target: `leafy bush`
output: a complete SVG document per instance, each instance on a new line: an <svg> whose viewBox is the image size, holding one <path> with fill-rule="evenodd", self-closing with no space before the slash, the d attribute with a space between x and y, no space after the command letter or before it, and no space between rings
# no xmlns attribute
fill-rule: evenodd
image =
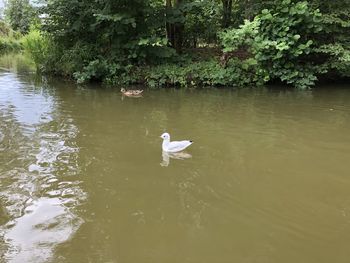
<svg viewBox="0 0 350 263"><path fill-rule="evenodd" d="M260 85L264 83L264 81L260 74L256 70L256 62L252 59L247 60L243 63L237 59L232 59L229 63L229 67L224 68L214 59L207 61L203 61L194 63L192 62L187 63L180 66L177 64L166 64L149 68L143 72L143 77L146 84L151 88L172 86L187 87L216 86L222 86L243 87L253 85Z"/></svg>
<svg viewBox="0 0 350 263"><path fill-rule="evenodd" d="M50 45L48 37L42 34L40 31L33 29L26 35L22 38L22 41L25 51L27 51L30 55L36 65L38 70L41 71L46 62L48 55L49 49L49 45Z"/></svg>
<svg viewBox="0 0 350 263"><path fill-rule="evenodd" d="M215 43L217 40L217 33L220 29L220 6L214 1L186 1L180 6L182 14L186 14L183 20L184 26L184 45L187 47L191 47L195 48L200 45L207 45L211 43Z"/></svg>
<svg viewBox="0 0 350 263"><path fill-rule="evenodd" d="M11 29L9 25L2 21L0 21L0 54L2 54L10 52L17 52L23 49L20 42L19 39L21 36L21 34Z"/></svg>
<svg viewBox="0 0 350 263"><path fill-rule="evenodd" d="M327 13L322 15L323 34L319 36L318 41L322 44L316 49L317 55L325 61L324 66L324 70L339 78L339 76L346 77L350 77L350 37L349 33L350 27L350 1L336 1L329 3L324 3L325 6L321 5L322 9Z"/></svg>
<svg viewBox="0 0 350 263"><path fill-rule="evenodd" d="M22 48L21 43L17 40L10 38L0 38L0 54L2 54L10 52L17 52L22 50Z"/></svg>
<svg viewBox="0 0 350 263"><path fill-rule="evenodd" d="M293 3L289 0L283 0L280 4L275 6L272 10L265 9L251 21L247 21L237 29L228 30L221 34L222 43L224 47L224 52L232 52L237 50L242 47L248 49L256 61L257 66L263 74L268 73L263 79L277 79L300 88L305 88L314 85L315 80L317 80L316 74L322 72L321 67L317 67L307 56L314 52L314 43L313 39L316 33L320 32L322 28L320 20L321 15L319 10L312 10L306 1Z"/></svg>
<svg viewBox="0 0 350 263"><path fill-rule="evenodd" d="M10 27L10 26L5 23L5 22L0 20L0 37L8 37L11 33L13 31Z"/></svg>
<svg viewBox="0 0 350 263"><path fill-rule="evenodd" d="M72 76L80 83L92 80L110 80L127 73L131 67L143 64L158 63L164 58L169 59L176 52L167 46L168 42L165 37L154 34L159 24L165 25L159 20L159 16L154 16L154 10L150 9L149 1L134 0L125 2L120 0L116 1L93 1L83 0L81 1L51 1L43 8L43 12L50 15L45 21L43 28L52 38L55 45L50 48L50 57L45 68L54 69L59 73Z"/></svg>
<svg viewBox="0 0 350 263"><path fill-rule="evenodd" d="M127 84L144 82L153 87L175 86L229 85L240 86L262 84L270 80L278 80L302 88L312 86L319 75L328 72L337 76L350 76L350 39L349 34L350 22L350 2L346 0L325 1L315 0L221 1L222 5L218 5L217 0L172 1L148 0L106 0L96 1L82 0L76 1L52 0L40 7L45 17L41 30L46 33L41 34L35 30L25 37L23 43L36 62L40 70L57 74L73 77L80 83L93 80L104 81L111 84ZM234 29L229 29L216 36L220 28L240 23L244 21L242 25ZM207 52L209 48L217 51L222 47L224 52L220 63L216 60L217 52ZM2 40L0 48L9 49L10 44ZM185 47L195 49L191 56L187 56ZM207 48L201 53L194 47ZM28 0L18 1L28 4ZM222 46L217 46L218 38ZM242 20L255 17L251 20ZM2 31L0 22L0 35Z"/></svg>
<svg viewBox="0 0 350 263"><path fill-rule="evenodd" d="M14 30L21 32L23 34L27 33L29 30L31 25L38 19L37 16L35 8L32 6L29 0L8 0L6 5L5 12L6 19Z"/></svg>
<svg viewBox="0 0 350 263"><path fill-rule="evenodd" d="M325 72L334 71L339 75L343 77L350 77L350 50L346 44L345 46L341 43L336 43L334 44L325 44L315 50L317 53L325 55L329 57L327 61L328 62L324 64L324 70Z"/></svg>

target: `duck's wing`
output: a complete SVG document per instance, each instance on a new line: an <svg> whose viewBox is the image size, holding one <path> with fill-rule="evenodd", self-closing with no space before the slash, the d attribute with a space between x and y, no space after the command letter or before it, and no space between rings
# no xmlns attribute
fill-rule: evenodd
<svg viewBox="0 0 350 263"><path fill-rule="evenodd" d="M193 141L185 140L183 141L174 141L169 143L167 149L168 152L177 152L181 151L185 149L193 143Z"/></svg>

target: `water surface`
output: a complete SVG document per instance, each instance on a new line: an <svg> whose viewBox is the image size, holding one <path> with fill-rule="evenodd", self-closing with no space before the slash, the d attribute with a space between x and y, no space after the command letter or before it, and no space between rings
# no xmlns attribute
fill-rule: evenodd
<svg viewBox="0 0 350 263"><path fill-rule="evenodd" d="M123 98L117 90L98 87L78 87L72 83L59 80L49 80L33 75L30 70L1 69L0 74L0 236L0 262L189 262L193 263L218 262L321 263L349 261L350 227L350 85L321 87L307 91L297 91L288 89L204 90L171 90L145 91L142 98ZM181 156L162 154L160 134L168 131L174 139L192 139L195 143Z"/></svg>

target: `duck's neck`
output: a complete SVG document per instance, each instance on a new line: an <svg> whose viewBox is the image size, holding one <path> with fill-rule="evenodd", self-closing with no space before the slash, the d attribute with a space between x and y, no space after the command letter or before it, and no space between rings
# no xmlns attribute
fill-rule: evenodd
<svg viewBox="0 0 350 263"><path fill-rule="evenodd" d="M162 148L164 148L162 149L167 148L168 144L170 143L170 139L163 139Z"/></svg>

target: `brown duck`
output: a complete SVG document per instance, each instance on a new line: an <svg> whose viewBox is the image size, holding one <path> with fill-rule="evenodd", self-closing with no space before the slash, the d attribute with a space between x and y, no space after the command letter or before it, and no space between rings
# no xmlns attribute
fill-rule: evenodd
<svg viewBox="0 0 350 263"><path fill-rule="evenodd" d="M144 90L127 90L123 88L122 87L121 92L122 94L126 96L141 96L143 91Z"/></svg>

